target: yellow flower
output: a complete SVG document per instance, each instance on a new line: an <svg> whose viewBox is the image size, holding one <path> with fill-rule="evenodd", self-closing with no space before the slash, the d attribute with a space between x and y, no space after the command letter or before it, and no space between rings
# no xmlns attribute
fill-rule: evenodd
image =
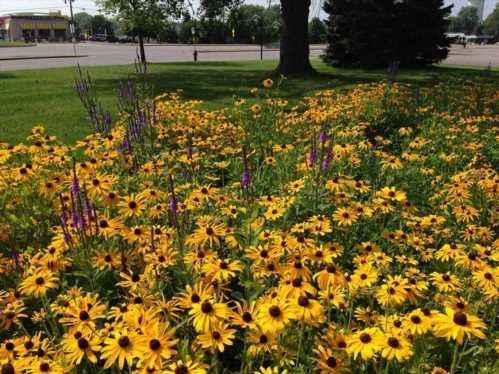
<svg viewBox="0 0 499 374"><path fill-rule="evenodd" d="M45 296L48 290L53 289L57 287L58 278L50 271L45 269L36 269L32 274L28 276L21 282L20 291L24 294L32 296L37 297Z"/></svg>
<svg viewBox="0 0 499 374"><path fill-rule="evenodd" d="M211 326L210 330L206 331L202 335L198 336L198 340L202 348L212 348L217 350L223 352L226 346L232 346L236 330L228 328L227 325L221 323L217 324Z"/></svg>
<svg viewBox="0 0 499 374"><path fill-rule="evenodd" d="M439 314L434 317L434 332L436 336L444 337L448 340L452 339L457 341L457 343L462 344L465 336L469 337L472 335L477 337L480 339L485 339L486 337L482 330L486 329L486 324L477 317L462 311L456 311L450 308L445 308L445 314Z"/></svg>
<svg viewBox="0 0 499 374"><path fill-rule="evenodd" d="M231 313L229 309L226 304L222 303L214 302L211 300L205 300L204 302L200 303L193 304L192 308L189 312L193 321L193 325L197 332L206 332L210 330L212 326L221 321L225 320L229 317Z"/></svg>
<svg viewBox="0 0 499 374"><path fill-rule="evenodd" d="M413 355L412 346L408 340L402 336L398 335L389 334L383 337L382 344L382 349L381 353L382 357L390 361L392 360L396 360L399 362L405 361Z"/></svg>
<svg viewBox="0 0 499 374"><path fill-rule="evenodd" d="M263 86L266 88L268 88L272 87L274 83L272 79L265 79L263 82Z"/></svg>
<svg viewBox="0 0 499 374"><path fill-rule="evenodd" d="M273 333L282 331L291 320L295 318L295 316L290 305L280 298L277 298L269 300L259 307L257 318L257 322L263 331Z"/></svg>
<svg viewBox="0 0 499 374"><path fill-rule="evenodd" d="M362 360L366 361L373 357L376 353L380 351L382 347L382 335L378 328L367 328L363 330L357 332L351 335L346 338L347 346L346 350L348 354L352 355L355 360L360 354Z"/></svg>
<svg viewBox="0 0 499 374"><path fill-rule="evenodd" d="M100 339L96 336L92 334L85 334L79 331L66 334L62 341L62 346L71 364L75 365L79 365L85 357L93 364L97 363L97 359L96 352L100 351Z"/></svg>
<svg viewBox="0 0 499 374"><path fill-rule="evenodd" d="M339 226L350 226L355 223L358 219L358 214L353 210L349 208L344 207L336 209L333 215L333 220L337 222Z"/></svg>
<svg viewBox="0 0 499 374"><path fill-rule="evenodd" d="M118 332L114 332L112 336L105 339L104 342L104 346L101 352L101 358L105 360L104 367L105 369L110 368L113 364L117 362L120 369L123 369L126 361L128 367L132 367L133 360L139 353L137 344L138 338L138 334L124 330Z"/></svg>
<svg viewBox="0 0 499 374"><path fill-rule="evenodd" d="M175 346L179 339L172 339L175 332L175 329L168 329L168 327L157 322L151 322L143 328L144 335L138 338L137 342L138 346L138 350L140 353L140 361L149 367L161 368L163 359L167 360L176 354Z"/></svg>

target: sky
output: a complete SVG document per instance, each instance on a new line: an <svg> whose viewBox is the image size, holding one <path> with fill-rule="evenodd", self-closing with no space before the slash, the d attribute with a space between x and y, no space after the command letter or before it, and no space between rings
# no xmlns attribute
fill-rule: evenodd
<svg viewBox="0 0 499 374"><path fill-rule="evenodd" d="M44 12L60 10L64 13L69 15L69 7L64 4L64 0L0 0L0 14L10 13L22 11L35 11ZM74 11L77 12L85 11L92 14L96 14L98 10L93 0L74 0ZM320 1L313 1L313 5L311 9L311 16L320 16L324 17L324 13L321 9L320 5ZM453 11L454 14L457 13L462 6L466 5L467 1L465 0L445 0L447 4L455 4ZM499 0L485 0L485 17L491 12ZM247 0L246 3L251 3L264 5L268 5L269 0ZM278 0L270 0L274 3L278 3ZM196 0L192 1L196 4Z"/></svg>

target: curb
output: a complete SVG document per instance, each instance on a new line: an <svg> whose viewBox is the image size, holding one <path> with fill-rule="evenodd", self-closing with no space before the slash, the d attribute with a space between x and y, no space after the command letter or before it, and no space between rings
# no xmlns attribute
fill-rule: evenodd
<svg viewBox="0 0 499 374"><path fill-rule="evenodd" d="M75 55L77 56L71 55L62 55L60 56L40 56L22 57L18 57L0 58L0 61L5 61L26 60L47 59L56 59L71 58L75 58L88 57L88 55Z"/></svg>

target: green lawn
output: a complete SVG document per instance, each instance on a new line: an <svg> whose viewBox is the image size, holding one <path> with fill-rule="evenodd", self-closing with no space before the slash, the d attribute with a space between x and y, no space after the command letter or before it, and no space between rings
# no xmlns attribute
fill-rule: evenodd
<svg viewBox="0 0 499 374"><path fill-rule="evenodd" d="M92 129L86 118L86 114L73 89L76 72L75 68L61 68L55 69L6 72L0 72L0 140L13 143L22 141L33 126L43 124L51 134L57 135L64 142L72 143L77 139L90 133ZM250 88L260 85L262 80L267 77L276 65L275 61L253 61L249 62L215 62L150 64L150 78L155 88L155 93L183 89L184 97L206 100L205 108L216 108L232 102L234 96L247 96ZM311 78L285 80L280 88L280 96L292 100L311 93L317 90L326 88L347 89L359 83L374 82L387 78L384 70L374 71L332 68L315 59L314 64L320 74ZM86 68L95 82L100 102L114 114L116 113L117 91L120 81L127 79L134 71L134 66L109 66ZM436 67L431 69L403 70L398 77L399 81L423 85L427 85L456 76L467 76L472 77L483 73L483 69L444 67ZM499 75L494 71L494 77Z"/></svg>

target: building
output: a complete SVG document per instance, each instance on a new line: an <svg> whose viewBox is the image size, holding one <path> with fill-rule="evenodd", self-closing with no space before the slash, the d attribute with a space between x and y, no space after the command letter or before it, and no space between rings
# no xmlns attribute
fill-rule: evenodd
<svg viewBox="0 0 499 374"><path fill-rule="evenodd" d="M484 11L485 0L469 0L468 2L468 6L471 6L476 8L477 9L477 13L480 21L483 21Z"/></svg>
<svg viewBox="0 0 499 374"><path fill-rule="evenodd" d="M0 39L12 41L41 42L46 41L65 41L70 39L70 32L69 19L59 12L46 14L40 13L17 13L4 16L0 16Z"/></svg>

